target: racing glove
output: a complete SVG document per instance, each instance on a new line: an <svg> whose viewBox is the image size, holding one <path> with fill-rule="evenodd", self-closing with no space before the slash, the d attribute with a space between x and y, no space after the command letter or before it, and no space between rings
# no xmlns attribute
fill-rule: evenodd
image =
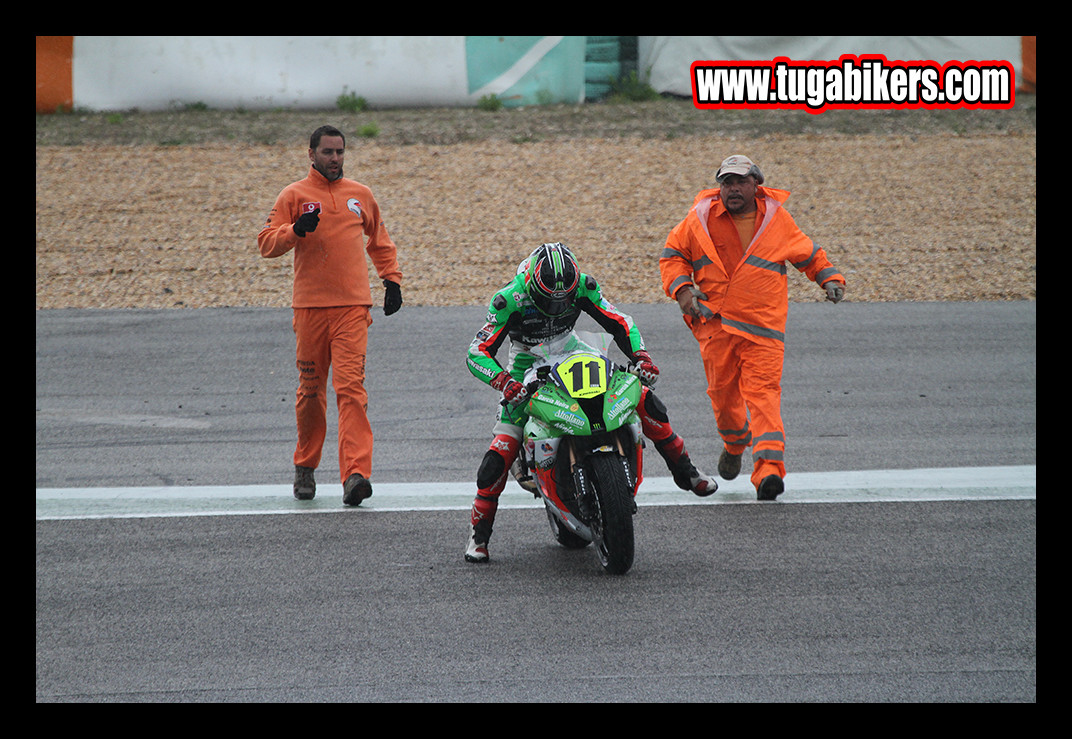
<svg viewBox="0 0 1072 739"><path fill-rule="evenodd" d="M845 287L844 283L831 280L823 286L826 291L827 297L826 299L836 304L842 300L844 296Z"/></svg>
<svg viewBox="0 0 1072 739"><path fill-rule="evenodd" d="M294 224L294 231L299 237L303 237L308 233L314 231L317 227L319 223L319 215L320 209L318 208L311 212L302 214Z"/></svg>
<svg viewBox="0 0 1072 739"><path fill-rule="evenodd" d="M647 351L642 350L634 353L633 357L634 365L633 371L640 379L643 384L649 387L653 387L659 376L659 370L652 360Z"/></svg>
<svg viewBox="0 0 1072 739"><path fill-rule="evenodd" d="M493 388L501 392L505 401L508 403L513 404L523 399L526 393L524 385L511 377L507 371L501 371L490 383Z"/></svg>
<svg viewBox="0 0 1072 739"><path fill-rule="evenodd" d="M397 312L401 307L403 302L401 294L400 285L392 281L384 280L383 284L386 289L384 300L384 313L388 316Z"/></svg>

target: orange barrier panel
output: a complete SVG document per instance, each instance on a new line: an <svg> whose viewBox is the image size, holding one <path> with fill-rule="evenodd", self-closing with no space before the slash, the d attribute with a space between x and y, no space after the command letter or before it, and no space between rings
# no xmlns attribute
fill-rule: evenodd
<svg viewBox="0 0 1072 739"><path fill-rule="evenodd" d="M60 110L70 110L73 106L72 61L73 57L73 36L36 36L36 113L51 113Z"/></svg>
<svg viewBox="0 0 1072 739"><path fill-rule="evenodd" d="M1022 69L1020 83L1017 88L1025 92L1035 93L1036 89L1036 36L1022 36Z"/></svg>

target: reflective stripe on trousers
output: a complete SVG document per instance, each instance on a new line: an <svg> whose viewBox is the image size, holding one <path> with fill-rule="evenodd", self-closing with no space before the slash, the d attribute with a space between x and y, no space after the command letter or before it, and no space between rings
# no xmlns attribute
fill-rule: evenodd
<svg viewBox="0 0 1072 739"><path fill-rule="evenodd" d="M728 452L741 455L751 443L753 451L752 483L756 485L766 476L773 474L785 478L784 456L785 444L784 429L780 411L781 395L781 379L784 356L783 347L760 344L720 329L699 341L711 402L719 432Z"/></svg>

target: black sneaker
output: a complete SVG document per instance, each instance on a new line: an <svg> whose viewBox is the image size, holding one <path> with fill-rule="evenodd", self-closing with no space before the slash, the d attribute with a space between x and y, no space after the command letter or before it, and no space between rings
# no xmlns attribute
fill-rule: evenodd
<svg viewBox="0 0 1072 739"><path fill-rule="evenodd" d="M758 488L757 495L757 499L763 501L774 501L784 490L784 483L782 479L776 475L769 475L762 480Z"/></svg>
<svg viewBox="0 0 1072 739"><path fill-rule="evenodd" d="M724 449L721 454L718 463L718 472L721 477L726 480L732 480L738 476L741 468L741 454L733 455Z"/></svg>
<svg viewBox="0 0 1072 739"><path fill-rule="evenodd" d="M295 465L295 476L293 488L294 497L299 500L310 500L314 498L316 488L313 468Z"/></svg>
<svg viewBox="0 0 1072 739"><path fill-rule="evenodd" d="M344 484L344 490L343 501L344 505L353 506L357 506L364 500L372 496L372 487L370 482L360 474L354 473L348 477Z"/></svg>

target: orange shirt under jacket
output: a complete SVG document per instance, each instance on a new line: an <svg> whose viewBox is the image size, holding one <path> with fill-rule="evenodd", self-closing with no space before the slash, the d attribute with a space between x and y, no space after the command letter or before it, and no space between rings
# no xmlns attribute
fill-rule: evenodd
<svg viewBox="0 0 1072 739"><path fill-rule="evenodd" d="M828 260L826 253L801 231L783 205L790 192L762 186L757 189L757 209L754 236L749 244L740 244L739 232L720 198L720 188L705 190L697 195L687 216L670 233L660 260L660 270L665 293L672 298L681 287L692 284L708 296L702 301L716 317L705 320L684 319L698 339L710 335L719 325L727 331L764 344L784 346L788 307L787 261L821 286L832 279L844 283L845 279ZM727 264L725 259L738 258L736 264Z"/></svg>
<svg viewBox="0 0 1072 739"><path fill-rule="evenodd" d="M294 250L294 279L292 304L295 308L372 305L372 298L365 252L370 256L380 278L401 284L402 275L398 266L396 248L382 220L378 205L369 188L353 180L344 178L329 182L316 168L310 167L309 177L285 187L278 197L257 240L262 257L275 258ZM292 226L303 212L320 209L320 219L316 230L299 237Z"/></svg>

